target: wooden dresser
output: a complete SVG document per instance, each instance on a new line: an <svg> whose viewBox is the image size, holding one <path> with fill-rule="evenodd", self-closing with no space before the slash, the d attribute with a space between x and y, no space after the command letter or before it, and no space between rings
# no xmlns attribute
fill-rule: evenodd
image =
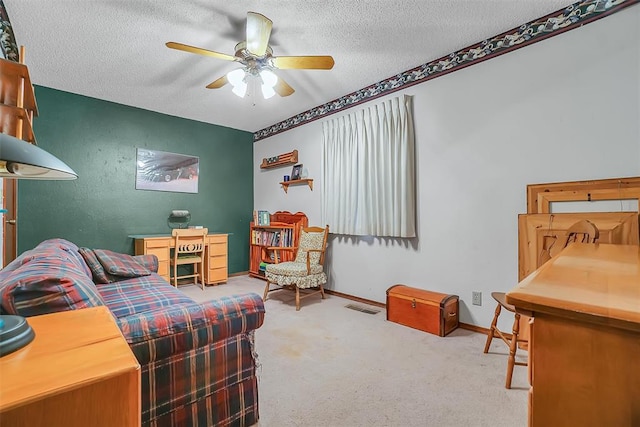
<svg viewBox="0 0 640 427"><path fill-rule="evenodd" d="M24 348L0 358L0 425L16 427L58 427L88 426L121 427L140 426L141 418L140 387L140 366L123 337L107 307L96 307L31 317L27 319L35 333L35 339Z"/></svg>
<svg viewBox="0 0 640 427"><path fill-rule="evenodd" d="M640 426L640 284L640 247L635 245L585 244L576 243L569 246L525 279L506 296L507 302L514 305L517 311L532 317L529 360L529 426L582 426Z"/></svg>

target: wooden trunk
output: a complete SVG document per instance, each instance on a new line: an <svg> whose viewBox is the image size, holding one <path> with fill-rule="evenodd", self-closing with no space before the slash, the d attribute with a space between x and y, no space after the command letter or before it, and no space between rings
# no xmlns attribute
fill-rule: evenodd
<svg viewBox="0 0 640 427"><path fill-rule="evenodd" d="M451 295L424 290L398 284L391 287L386 291L387 297L386 301L387 315L387 320L427 332L440 336L445 336L458 327L459 323L458 319L459 297L455 295Z"/></svg>

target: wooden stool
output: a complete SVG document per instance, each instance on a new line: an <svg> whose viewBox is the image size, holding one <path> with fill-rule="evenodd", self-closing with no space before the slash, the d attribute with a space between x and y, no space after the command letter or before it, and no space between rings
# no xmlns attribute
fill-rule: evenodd
<svg viewBox="0 0 640 427"><path fill-rule="evenodd" d="M514 306L507 303L505 297L505 293L501 292L492 292L491 295L498 303L495 310L495 314L488 333L484 351L484 353L488 353L489 348L494 337L500 338L506 343L509 348L508 362L505 387L510 390L514 365L527 366L528 362L519 362L515 360L516 353L518 347L518 343L528 343L528 340L519 339L519 328L520 314L516 313ZM503 307L515 315L511 337L498 329L497 324L499 316Z"/></svg>

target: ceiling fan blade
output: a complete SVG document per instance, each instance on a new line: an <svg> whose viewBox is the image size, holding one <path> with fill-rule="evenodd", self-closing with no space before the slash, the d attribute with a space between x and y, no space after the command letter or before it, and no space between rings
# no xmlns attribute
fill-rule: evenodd
<svg viewBox="0 0 640 427"><path fill-rule="evenodd" d="M200 48L180 43L174 42L167 42L166 46L173 49L184 51L197 54L208 56L220 59L232 61L236 61L238 59L234 56Z"/></svg>
<svg viewBox="0 0 640 427"><path fill-rule="evenodd" d="M272 21L263 15L253 12L247 12L246 37L246 46L248 51L254 55L261 57L265 55L267 49L272 28Z"/></svg>
<svg viewBox="0 0 640 427"><path fill-rule="evenodd" d="M331 56L281 56L272 58L273 66L280 69L321 69L328 70L333 68L335 62Z"/></svg>
<svg viewBox="0 0 640 427"><path fill-rule="evenodd" d="M227 75L223 75L223 76L206 86L206 88L211 89L216 89L221 87L228 83Z"/></svg>
<svg viewBox="0 0 640 427"><path fill-rule="evenodd" d="M290 95L294 93L296 91L280 77L278 75L278 80L276 84L273 89L277 93L282 97L285 97Z"/></svg>

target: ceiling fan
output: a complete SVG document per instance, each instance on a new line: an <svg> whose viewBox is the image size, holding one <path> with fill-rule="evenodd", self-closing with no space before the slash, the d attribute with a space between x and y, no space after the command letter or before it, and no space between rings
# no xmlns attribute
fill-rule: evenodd
<svg viewBox="0 0 640 427"><path fill-rule="evenodd" d="M276 93L284 97L294 93L294 89L281 78L274 73L273 69L313 69L328 70L333 68L334 62L332 56L273 56L273 51L269 44L272 27L272 21L263 15L255 12L248 12L246 26L246 40L238 43L235 47L235 56L175 42L167 42L166 46L170 48L240 63L243 67L232 71L214 81L205 87L212 89L220 88L229 83L233 86L233 92L242 98L246 93L248 84L252 80L260 80L260 84L264 98L269 98Z"/></svg>

